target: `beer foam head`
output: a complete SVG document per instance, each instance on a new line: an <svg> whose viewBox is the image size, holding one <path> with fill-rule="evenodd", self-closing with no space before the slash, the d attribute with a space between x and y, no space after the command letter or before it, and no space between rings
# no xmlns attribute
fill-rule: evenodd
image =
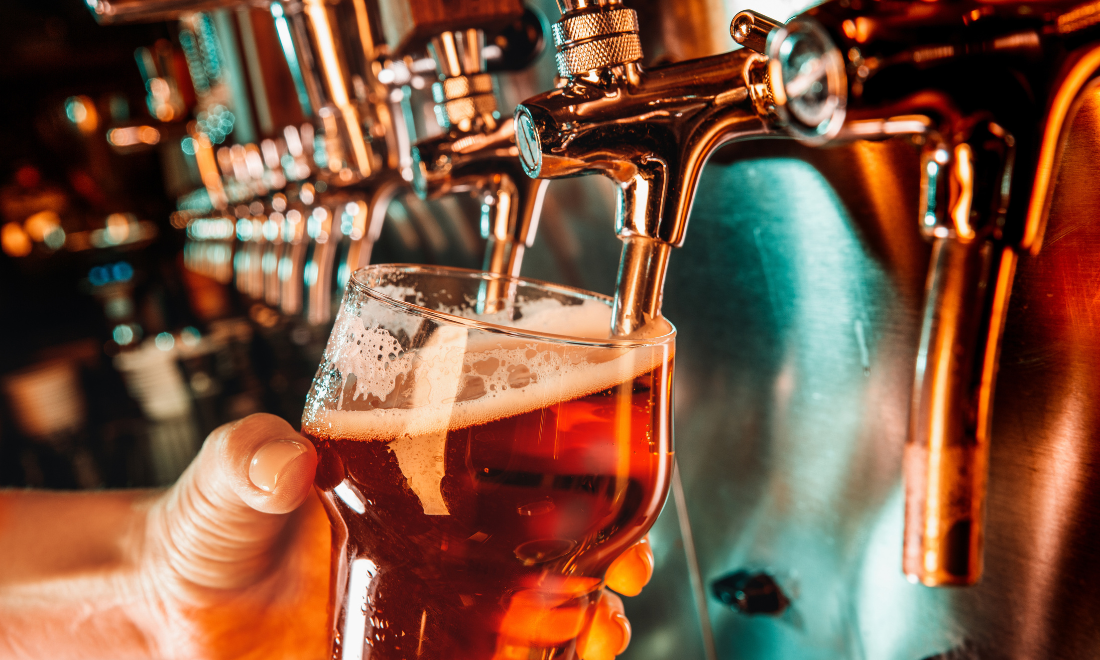
<svg viewBox="0 0 1100 660"><path fill-rule="evenodd" d="M437 324L369 300L356 315L342 310L309 397L303 425L308 433L321 437L368 440L394 440L486 423L599 392L652 370L671 357L671 343L637 347L603 346L505 334L467 326ZM580 304L564 304L553 298L541 298L520 306L518 318L507 323L519 331L568 336L594 343L609 337L611 309L608 303L588 298ZM426 340L424 322L432 325ZM658 323L666 332L672 329L667 323ZM413 337L421 338L414 349Z"/></svg>

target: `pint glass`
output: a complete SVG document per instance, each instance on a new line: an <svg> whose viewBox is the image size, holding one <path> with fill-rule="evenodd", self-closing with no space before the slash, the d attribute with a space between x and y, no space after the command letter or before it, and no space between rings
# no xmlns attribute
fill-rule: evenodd
<svg viewBox="0 0 1100 660"><path fill-rule="evenodd" d="M576 657L577 640L587 632L608 565L647 532L659 514L667 492L672 461L671 386L675 329L661 318L646 327L655 330L640 338L609 338L611 301L604 296L549 284L467 270L383 264L360 270L351 279L305 408L302 433L315 445L319 458L316 482L333 524L332 620L335 658L385 660L567 659Z"/></svg>

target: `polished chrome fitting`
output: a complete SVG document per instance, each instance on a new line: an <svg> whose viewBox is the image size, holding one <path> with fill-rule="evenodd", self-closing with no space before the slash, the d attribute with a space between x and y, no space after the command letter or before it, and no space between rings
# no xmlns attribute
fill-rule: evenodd
<svg viewBox="0 0 1100 660"><path fill-rule="evenodd" d="M643 54L638 33L639 29L637 14L634 10L621 7L607 8L592 7L565 14L552 28L557 51L556 60L559 74L564 77L579 75L591 71L640 60Z"/></svg>
<svg viewBox="0 0 1100 660"><path fill-rule="evenodd" d="M492 115L497 112L497 102L494 92L491 75L486 73L464 75L447 78L433 84L433 95L437 120L443 130L448 130L454 126L459 126L479 116Z"/></svg>

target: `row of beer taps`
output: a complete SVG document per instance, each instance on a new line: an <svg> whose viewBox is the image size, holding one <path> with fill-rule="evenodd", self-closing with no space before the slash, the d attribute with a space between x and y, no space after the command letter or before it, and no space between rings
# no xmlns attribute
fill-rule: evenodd
<svg viewBox="0 0 1100 660"><path fill-rule="evenodd" d="M306 234L323 254L321 274L304 274L309 319L323 323L332 304L332 272L342 285L347 273L367 263L389 200L406 185L423 198L473 190L481 201L480 229L488 241L485 269L518 275L524 250L534 238L547 179L597 174L611 178L619 188L614 230L624 242L615 294L612 333L623 337L642 332L661 312L664 279L672 249L683 244L700 173L711 154L731 141L771 136L792 138L814 148L855 140L909 139L922 176L918 228L933 245L912 397L910 431L905 453L906 513L903 568L911 579L931 586L975 584L981 575L990 422L1001 332L1018 258L1039 250L1069 121L1083 95L1094 90L1100 63L1100 3L1060 0L1036 6L1019 3L828 0L783 23L748 10L735 15L729 33L739 48L726 54L646 68L636 12L619 0L558 0L562 16L552 27L559 85L518 105L512 122L502 116L484 56L485 26L518 19L523 7L507 1L473 11L428 21L425 0L410 0L404 43L423 44L434 64L433 94L442 135L412 144L398 103L400 78L419 65L384 48L378 19L395 0L371 9L363 0L303 1L285 6L297 18L299 61L305 64L329 161L292 201L279 193L216 231L210 217L194 219L196 233L241 240L238 255L281 241L289 252L299 251ZM277 272L271 279L238 271L238 282L247 292L296 314L298 297ZM212 2L158 1L156 11L203 8ZM327 184L330 204L310 207L319 182ZM248 273L268 257L258 252L240 260ZM349 243L338 264L335 247L343 238ZM115 5L99 0L104 16ZM283 229L269 228L277 216Z"/></svg>

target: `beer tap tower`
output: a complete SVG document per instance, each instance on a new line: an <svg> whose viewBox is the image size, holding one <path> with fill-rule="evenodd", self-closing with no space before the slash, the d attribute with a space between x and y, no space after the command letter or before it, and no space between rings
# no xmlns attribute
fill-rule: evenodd
<svg viewBox="0 0 1100 660"><path fill-rule="evenodd" d="M386 61L378 46L377 25L362 2L306 2L285 6L277 1L269 6L281 48L273 48L258 60L267 66L285 58L292 69L300 74L300 88L284 85L296 98L278 99L270 105L301 106L314 120L322 154L315 154L310 181L333 192L318 200L311 182L301 196L304 208L291 208L298 222L285 222L278 232L270 231L271 222L250 222L266 211L285 220L281 210L263 202L258 214L250 211L257 201L244 200L248 218L239 218L256 226L246 231L248 243L267 243L266 248L251 244L244 247L242 264L257 275L237 274L246 294L279 306L288 314L303 312L309 323L322 326L331 319L335 288L342 290L339 273L348 273L367 264L389 202L406 184L400 174L402 141L406 132L403 112L391 112L388 90L378 82L377 75ZM101 23L169 19L200 10L242 6L241 1L175 0L171 2L130 1L97 3L92 9ZM259 252L275 254L278 243L298 245L284 248L300 268L284 269L302 275L310 271L304 288L288 284L285 277L263 277ZM196 135L201 166L205 155L214 174L203 173L207 187L221 188L210 146L204 135ZM233 180L237 167L229 151L225 151L226 180ZM297 151L314 152L312 138L295 139ZM341 221L348 208L355 209L350 223Z"/></svg>
<svg viewBox="0 0 1100 660"><path fill-rule="evenodd" d="M904 570L909 579L931 586L975 584L981 577L991 418L1002 331L1019 255L1038 254L1052 197L1052 186L1070 123L1100 65L1100 13L1065 2L1046 4L1037 16L1016 3L993 6L980 3L929 6L927 13L916 13L908 3L858 9L836 0L814 8L771 33L769 21L748 11L737 16L730 30L736 41L767 56L777 112L793 136L810 144L912 133L922 142L920 230L933 244L905 455L906 503Z"/></svg>
<svg viewBox="0 0 1100 660"><path fill-rule="evenodd" d="M617 2L564 1L562 18L553 26L558 71L564 82L559 88L524 101L514 112L522 165L530 177L555 178L601 173L615 181L620 189L615 230L624 243L616 289L613 333L624 336L638 331L659 315L669 251L683 243L695 190L704 163L719 146L736 139L767 134L772 130L763 56L743 50L647 70L639 63L643 56L636 12Z"/></svg>
<svg viewBox="0 0 1100 660"><path fill-rule="evenodd" d="M433 198L457 192L469 191L481 199L481 234L488 241L483 267L486 271L518 276L524 250L533 243L547 182L526 177L519 163L513 122L501 119L491 74L487 72L483 55L484 31L479 28L442 31L431 38L428 47L435 62L439 80L433 86L436 116L444 134L417 143L413 149L413 187L422 198ZM508 10L508 16L522 12L522 6L516 1Z"/></svg>
<svg viewBox="0 0 1100 660"><path fill-rule="evenodd" d="M412 186L421 199L434 199L453 193L470 192L481 202L480 233L487 243L482 269L495 273L519 276L524 251L534 240L547 182L526 177L517 159L518 153L513 122L501 119L496 91L483 54L486 28L499 28L531 16L518 0L502 0L488 4L465 2L444 4L438 0L395 0L382 2L383 13L391 17L389 41L399 45L399 53L426 48L434 61L438 80L432 88L436 118L443 134L417 142L412 149ZM514 31L513 40L527 39L521 47L511 43L510 51L526 56L505 63L511 69L523 67L541 51L542 29ZM505 292L495 291L497 281L486 282L485 305L495 306ZM398 10L397 4L408 7L407 14ZM404 15L411 17L406 22L396 18ZM526 25L536 26L537 20Z"/></svg>

